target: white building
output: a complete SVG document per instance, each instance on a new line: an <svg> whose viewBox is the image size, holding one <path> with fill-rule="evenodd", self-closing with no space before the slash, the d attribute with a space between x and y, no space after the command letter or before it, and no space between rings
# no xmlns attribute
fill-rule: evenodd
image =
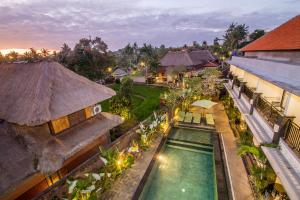
<svg viewBox="0 0 300 200"><path fill-rule="evenodd" d="M244 53L244 57L239 57L233 56L229 62L230 66L229 81L225 86L252 132L254 137L255 145L278 144L277 148L262 146L264 152L282 185L291 199L300 199L300 14L257 40L241 49Z"/></svg>

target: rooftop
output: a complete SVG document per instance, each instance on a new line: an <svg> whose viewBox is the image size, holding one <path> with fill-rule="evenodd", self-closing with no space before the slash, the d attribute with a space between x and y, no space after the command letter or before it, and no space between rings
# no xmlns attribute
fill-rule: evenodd
<svg viewBox="0 0 300 200"><path fill-rule="evenodd" d="M300 15L298 15L285 23L281 25L265 35L251 43L242 48L241 51L245 52L252 51L268 51L289 50L300 50Z"/></svg>
<svg viewBox="0 0 300 200"><path fill-rule="evenodd" d="M300 78L299 80L300 74L300 66L299 64L280 62L251 58L243 57L239 57L233 56L231 60L227 62L244 70L272 83L300 97Z"/></svg>
<svg viewBox="0 0 300 200"><path fill-rule="evenodd" d="M21 125L34 126L39 125L60 117L65 116L97 103L98 103L115 95L115 91L111 89L91 81L86 78L75 73L58 63L54 62L42 61L44 62L13 64L4 64L0 65L0 119Z"/></svg>
<svg viewBox="0 0 300 200"><path fill-rule="evenodd" d="M189 52L185 50L181 50L183 51L170 51L160 60L160 64L163 66L191 66L195 65L204 64L208 62L209 61L214 61L215 59L209 50L201 50L191 51Z"/></svg>

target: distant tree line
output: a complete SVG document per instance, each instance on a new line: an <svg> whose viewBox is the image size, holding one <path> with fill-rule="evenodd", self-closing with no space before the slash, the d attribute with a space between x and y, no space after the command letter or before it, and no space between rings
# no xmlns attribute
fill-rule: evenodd
<svg viewBox="0 0 300 200"><path fill-rule="evenodd" d="M215 56L221 60L225 59L231 56L232 52L259 38L265 34L265 30L258 29L249 34L248 25L233 23L229 25L222 38L215 38L212 45L208 45L207 41L203 41L199 44L196 40L189 46L186 44L180 47L169 47L167 48L163 45L156 47L149 44L144 44L138 47L137 43L127 44L125 47L114 52L108 50L108 46L100 37L90 38L81 38L72 50L67 44L63 44L59 52L50 53L48 49L42 49L38 51L33 48L23 54L18 54L17 52L13 51L5 55L0 54L0 63L15 62L21 61L32 62L43 60L53 60L57 61L73 71L90 79L95 80L102 79L108 75L114 68L118 67L130 69L131 68L143 67L155 74L157 68L159 65L159 60L169 51L184 50L193 50L206 49L211 51Z"/></svg>

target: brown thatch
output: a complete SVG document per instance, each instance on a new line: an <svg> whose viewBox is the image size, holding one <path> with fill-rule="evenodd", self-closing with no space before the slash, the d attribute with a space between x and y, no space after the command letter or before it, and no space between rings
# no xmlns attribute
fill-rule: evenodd
<svg viewBox="0 0 300 200"><path fill-rule="evenodd" d="M51 120L70 114L109 98L116 94L112 89L111 89L91 81L73 72L56 62L42 61L44 62L16 64L6 64L0 65L0 119L21 125L33 126L40 125Z"/></svg>
<svg viewBox="0 0 300 200"><path fill-rule="evenodd" d="M187 51L178 51L172 52L174 51L169 51L160 61L161 66L189 66L193 65L193 63Z"/></svg>
<svg viewBox="0 0 300 200"><path fill-rule="evenodd" d="M208 62L209 61L214 61L215 59L212 54L211 54L209 50L195 50L197 51L193 51L189 52L189 55L191 59L192 60L194 65L204 64Z"/></svg>
<svg viewBox="0 0 300 200"><path fill-rule="evenodd" d="M198 50L189 52L185 50L181 50L183 51L177 51L175 52L169 51L160 61L161 66L192 66L201 65L206 63L209 61L214 61L215 59L210 52L211 51L205 50Z"/></svg>
<svg viewBox="0 0 300 200"><path fill-rule="evenodd" d="M36 172L49 173L56 171L61 168L64 162L98 138L104 135L112 128L118 125L122 122L121 117L107 113L101 113L69 129L65 130L63 134L58 135L54 137L49 133L49 129L46 124L34 127L22 126L5 122L0 123L0 192L0 196L10 190L15 186Z"/></svg>

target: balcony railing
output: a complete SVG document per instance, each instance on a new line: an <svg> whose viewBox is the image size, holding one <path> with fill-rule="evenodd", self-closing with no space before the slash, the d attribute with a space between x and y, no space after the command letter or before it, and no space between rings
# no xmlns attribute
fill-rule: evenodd
<svg viewBox="0 0 300 200"><path fill-rule="evenodd" d="M250 99L254 98L253 97L254 92L251 88L246 85L244 87L244 91L243 91L246 96Z"/></svg>
<svg viewBox="0 0 300 200"><path fill-rule="evenodd" d="M300 151L300 127L298 125L291 121L289 121L287 125L287 131L285 132L284 139L288 144L291 148L297 151Z"/></svg>
<svg viewBox="0 0 300 200"><path fill-rule="evenodd" d="M256 107L261 113L264 117L269 123L272 127L273 127L276 122L277 122L280 117L283 117L283 114L273 105L262 97L258 97Z"/></svg>

